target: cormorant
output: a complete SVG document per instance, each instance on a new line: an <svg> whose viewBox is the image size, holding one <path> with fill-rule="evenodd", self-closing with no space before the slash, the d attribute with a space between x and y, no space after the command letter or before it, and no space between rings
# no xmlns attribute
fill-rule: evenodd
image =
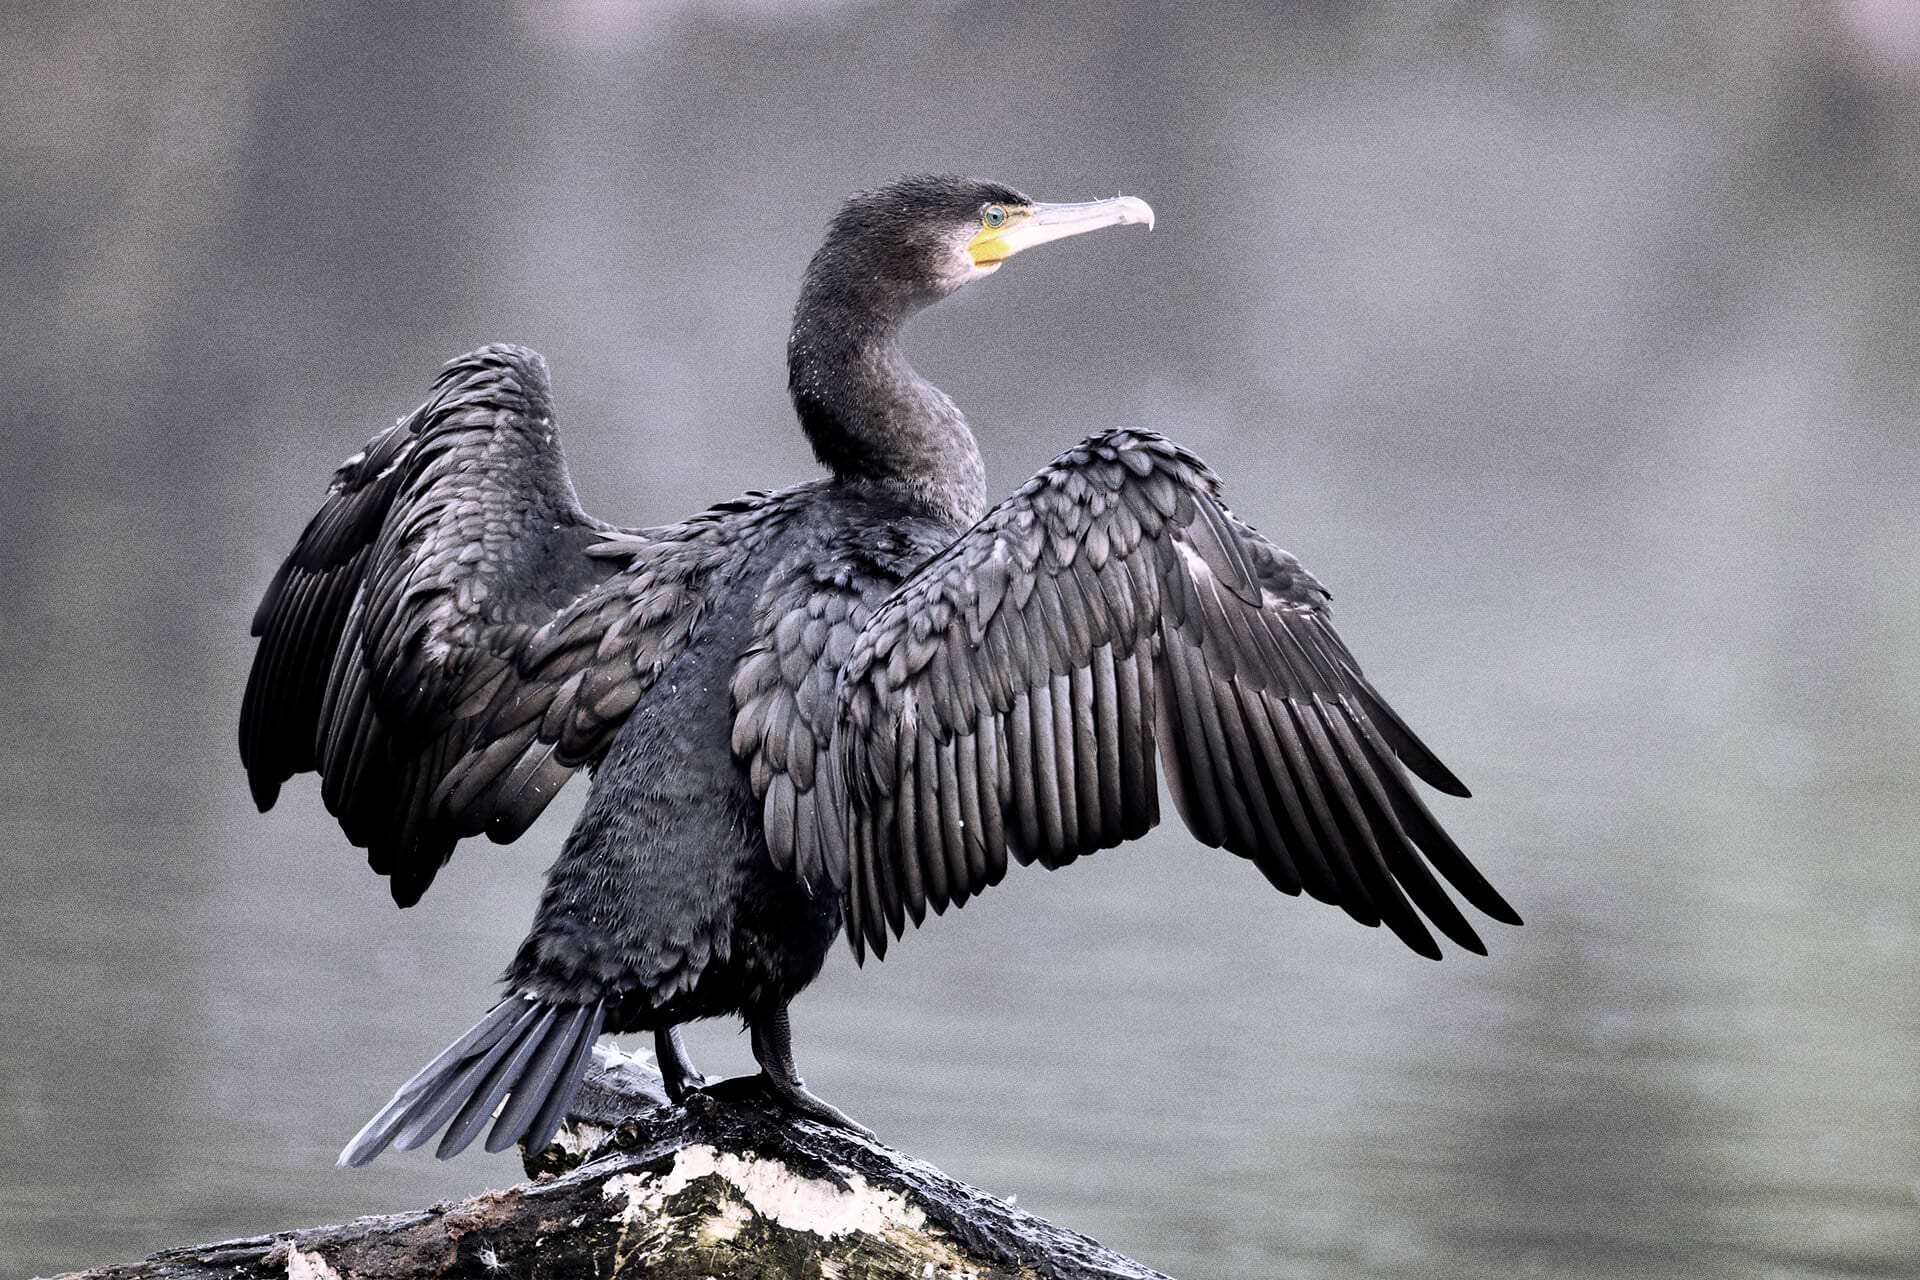
<svg viewBox="0 0 1920 1280"><path fill-rule="evenodd" d="M702 1087L675 1030L689 1019L741 1015L769 1093L801 1115L859 1128L805 1088L792 1060L787 1005L817 974L843 920L856 958L1003 879L1010 860L1053 868L1145 833L1158 821L1156 757L1193 835L1249 859L1276 888L1331 903L1438 959L1423 916L1461 947L1485 950L1427 865L1491 918L1520 920L1431 818L1407 772L1454 796L1468 792L1378 695L1328 621L1328 593L1312 575L1226 508L1218 479L1197 456L1155 432L1122 426L1086 438L990 510L976 440L955 403L911 368L899 339L909 317L1028 247L1101 228L1154 222L1138 198L1044 205L996 182L917 176L847 200L806 271L787 348L791 402L827 476L719 505L675 526L622 530L583 512L562 459L545 361L522 346L489 345L449 363L427 401L346 462L259 606L239 740L255 800L264 811L290 775L317 769L325 803L404 908L418 900L462 837L513 841L582 765L594 778L494 1010L401 1088L340 1155L351 1166L444 1132L439 1155L461 1151L497 1113L487 1149L549 1141L601 1033L652 1031L669 1095Z"/></svg>

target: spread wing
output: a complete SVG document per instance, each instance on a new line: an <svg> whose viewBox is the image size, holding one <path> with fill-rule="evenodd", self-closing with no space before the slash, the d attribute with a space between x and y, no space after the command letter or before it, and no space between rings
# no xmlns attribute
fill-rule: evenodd
<svg viewBox="0 0 1920 1280"><path fill-rule="evenodd" d="M523 832L577 767L597 758L652 677L685 642L698 617L705 574L729 553L712 528L719 516L649 533L625 533L588 517L578 505L556 435L545 363L527 349L496 344L450 362L429 400L337 470L326 501L273 579L252 623L259 642L242 709L239 746L257 804L268 809L288 776L313 768L322 773L324 802L404 907L419 899L459 838L484 833L503 843Z"/></svg>
<svg viewBox="0 0 1920 1280"><path fill-rule="evenodd" d="M1155 433L1112 430L1066 452L911 578L873 615L854 644L842 683L828 793L829 873L846 891L850 941L884 956L888 936L1002 880L1009 859L1055 867L1142 834L1156 823L1156 753L1185 822L1199 840L1251 859L1277 888L1337 905L1363 924L1388 926L1421 955L1440 956L1421 916L1464 948L1485 950L1429 867L1484 913L1512 924L1520 920L1438 826L1412 787L1407 770L1448 794L1468 793L1372 688L1329 622L1326 591L1296 561L1232 515L1220 501L1218 481L1199 459Z"/></svg>

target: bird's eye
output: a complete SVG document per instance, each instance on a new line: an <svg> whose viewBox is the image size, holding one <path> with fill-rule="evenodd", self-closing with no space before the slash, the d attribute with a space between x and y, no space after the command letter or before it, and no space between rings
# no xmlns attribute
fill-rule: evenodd
<svg viewBox="0 0 1920 1280"><path fill-rule="evenodd" d="M1005 225L1008 216L1005 208L997 204L987 204L982 213L982 222L985 227L991 229L997 229Z"/></svg>

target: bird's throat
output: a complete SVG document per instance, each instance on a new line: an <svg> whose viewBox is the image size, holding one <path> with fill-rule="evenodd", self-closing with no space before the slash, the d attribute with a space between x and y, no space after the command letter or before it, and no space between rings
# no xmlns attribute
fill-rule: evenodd
<svg viewBox="0 0 1920 1280"><path fill-rule="evenodd" d="M803 295L789 342L789 389L801 424L819 459L842 485L893 498L963 528L985 511L985 470L974 436L953 400L912 369L898 340L905 316Z"/></svg>

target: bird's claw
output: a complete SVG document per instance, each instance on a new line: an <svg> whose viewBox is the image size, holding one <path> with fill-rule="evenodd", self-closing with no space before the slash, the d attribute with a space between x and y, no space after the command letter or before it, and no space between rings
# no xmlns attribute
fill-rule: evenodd
<svg viewBox="0 0 1920 1280"><path fill-rule="evenodd" d="M752 1075L729 1077L703 1085L685 1105L699 1105L703 1102L725 1105L743 1102L771 1104L786 1112L859 1135L870 1140L878 1140L873 1132L807 1089L801 1081L783 1082L763 1071Z"/></svg>
<svg viewBox="0 0 1920 1280"><path fill-rule="evenodd" d="M670 1101L677 1105L685 1106L692 1095L703 1092L709 1087L710 1082L705 1075L698 1073L690 1073L684 1076L665 1080L665 1089Z"/></svg>
<svg viewBox="0 0 1920 1280"><path fill-rule="evenodd" d="M764 1072L760 1074L767 1090L781 1106L796 1114L823 1124L857 1134L870 1140L877 1140L875 1133L851 1118L834 1106L805 1088L804 1083L796 1077L785 1082Z"/></svg>

